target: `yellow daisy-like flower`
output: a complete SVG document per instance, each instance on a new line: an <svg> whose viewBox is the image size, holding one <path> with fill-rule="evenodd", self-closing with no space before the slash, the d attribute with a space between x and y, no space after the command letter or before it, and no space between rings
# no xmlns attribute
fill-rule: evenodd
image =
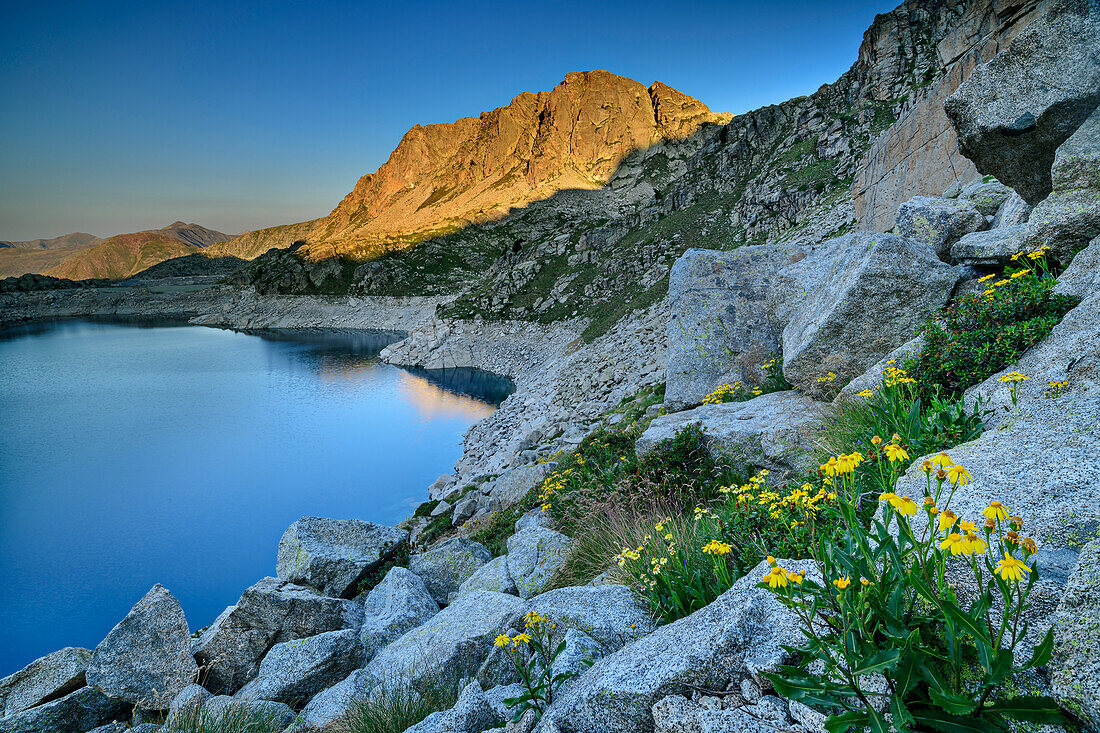
<svg viewBox="0 0 1100 733"><path fill-rule="evenodd" d="M766 559L770 566L771 565L775 565L776 561L775 557L769 555Z"/></svg>
<svg viewBox="0 0 1100 733"><path fill-rule="evenodd" d="M1004 559L997 563L996 571L1001 574L1001 579L1017 583L1024 579L1024 573L1030 573L1031 569L1024 563L1018 560L1006 552Z"/></svg>
<svg viewBox="0 0 1100 733"><path fill-rule="evenodd" d="M779 588L786 587L789 581L788 574L785 570L777 566L773 566L769 572L761 579L768 584L770 588Z"/></svg>
<svg viewBox="0 0 1100 733"><path fill-rule="evenodd" d="M979 278L977 282L983 283L988 281L996 277L996 273L992 273L986 276Z"/></svg>
<svg viewBox="0 0 1100 733"><path fill-rule="evenodd" d="M952 555L955 556L966 552L966 542L963 536L957 533L950 533L940 544L940 548L945 550L949 549Z"/></svg>
<svg viewBox="0 0 1100 733"><path fill-rule="evenodd" d="M946 510L939 514L939 518L938 527L941 532L951 528L957 522L957 516L952 510Z"/></svg>
<svg viewBox="0 0 1100 733"><path fill-rule="evenodd" d="M987 543L974 533L968 533L965 538L966 548L967 554L985 554L987 547Z"/></svg>
<svg viewBox="0 0 1100 733"><path fill-rule="evenodd" d="M1033 539L1029 537L1022 539L1022 545L1029 554L1034 554L1038 551L1037 545Z"/></svg>
<svg viewBox="0 0 1100 733"><path fill-rule="evenodd" d="M904 516L910 516L916 513L918 506L912 499L907 496L898 499L894 506L898 513Z"/></svg>
<svg viewBox="0 0 1100 733"><path fill-rule="evenodd" d="M880 436L876 435L872 437L871 442L873 445L877 445L881 444L882 440Z"/></svg>
<svg viewBox="0 0 1100 733"><path fill-rule="evenodd" d="M931 459L933 465L947 467L954 465L954 461L945 453L941 452Z"/></svg>
<svg viewBox="0 0 1100 733"><path fill-rule="evenodd" d="M888 501L892 506L894 502L898 497L895 493L891 492L885 492L879 495L879 501Z"/></svg>
<svg viewBox="0 0 1100 733"><path fill-rule="evenodd" d="M512 640L513 646L517 646L521 643L526 644L531 642L531 638L527 633L522 633L515 636Z"/></svg>
<svg viewBox="0 0 1100 733"><path fill-rule="evenodd" d="M843 576L832 581L832 584L836 587L841 590L848 588L851 583L851 579L847 576Z"/></svg>
<svg viewBox="0 0 1100 733"><path fill-rule="evenodd" d="M964 485L968 484L972 480L972 476L966 468L960 465L951 465L947 470L947 475L952 484Z"/></svg>
<svg viewBox="0 0 1100 733"><path fill-rule="evenodd" d="M716 540L712 540L705 545L701 550L705 553L717 556L723 556L727 554L732 550L732 546L730 544Z"/></svg>
<svg viewBox="0 0 1100 733"><path fill-rule="evenodd" d="M884 446L884 451L889 461L892 462L906 460L910 457L906 450L899 445L892 443Z"/></svg>
<svg viewBox="0 0 1100 733"><path fill-rule="evenodd" d="M1004 383L1013 383L1025 381L1029 379L1028 376L1017 371L1013 371L999 378L998 381Z"/></svg>
<svg viewBox="0 0 1100 733"><path fill-rule="evenodd" d="M994 499L984 511L983 509L983 515L987 518L992 520L1001 521L1008 517L1007 511L1005 506L1000 502Z"/></svg>
<svg viewBox="0 0 1100 733"><path fill-rule="evenodd" d="M874 396L874 392L870 389L864 389L857 393L859 397L860 396L866 398L871 398Z"/></svg>
<svg viewBox="0 0 1100 733"><path fill-rule="evenodd" d="M498 648L504 647L508 645L512 640L507 636L502 634L497 636L494 641L494 645Z"/></svg>
<svg viewBox="0 0 1100 733"><path fill-rule="evenodd" d="M969 520L962 520L959 524L961 531L968 533L976 532L977 528L976 524Z"/></svg>
<svg viewBox="0 0 1100 733"><path fill-rule="evenodd" d="M787 576L790 581L797 584L801 584L804 577L804 571L795 572L787 571Z"/></svg>

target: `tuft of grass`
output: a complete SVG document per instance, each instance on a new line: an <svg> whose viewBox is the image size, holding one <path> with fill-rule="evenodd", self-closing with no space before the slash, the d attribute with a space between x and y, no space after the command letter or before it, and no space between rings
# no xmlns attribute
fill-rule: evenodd
<svg viewBox="0 0 1100 733"><path fill-rule="evenodd" d="M402 733L434 713L452 708L461 692L469 670L463 668L452 670L440 670L420 682L412 683L404 677L396 676L382 681L372 689L367 697L354 703L336 728L337 733Z"/></svg>
<svg viewBox="0 0 1100 733"><path fill-rule="evenodd" d="M233 704L219 710L205 710L200 704L183 708L170 723L162 727L163 733L281 733L285 728L278 714L268 711L251 709L245 705Z"/></svg>

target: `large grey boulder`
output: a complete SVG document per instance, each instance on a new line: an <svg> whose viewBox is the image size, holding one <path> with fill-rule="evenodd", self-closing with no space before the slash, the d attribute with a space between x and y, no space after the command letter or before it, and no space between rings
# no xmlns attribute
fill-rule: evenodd
<svg viewBox="0 0 1100 733"><path fill-rule="evenodd" d="M407 568L420 577L435 601L441 605L446 605L451 594L457 591L463 582L473 575L476 570L492 560L492 554L483 545L467 538L458 537L447 540L424 552L411 556Z"/></svg>
<svg viewBox="0 0 1100 733"><path fill-rule="evenodd" d="M0 733L83 733L126 716L131 707L124 701L109 697L96 688L85 686L62 697L0 719Z"/></svg>
<svg viewBox="0 0 1100 733"><path fill-rule="evenodd" d="M331 631L359 627L363 620L363 606L353 601L323 596L308 588L268 577L261 580L245 591L235 605L227 608L196 640L192 649L201 666L204 684L214 692L234 693L255 675L261 659L275 644Z"/></svg>
<svg viewBox="0 0 1100 733"><path fill-rule="evenodd" d="M987 228L987 223L983 214L976 205L968 199L918 196L907 201L900 206L897 214L895 231L900 235L928 245L940 258L948 253L951 244L963 236Z"/></svg>
<svg viewBox="0 0 1100 733"><path fill-rule="evenodd" d="M507 470L483 487L490 497L490 508L497 510L509 507L521 500L530 491L541 485L546 476L556 467L557 463L543 463L515 467Z"/></svg>
<svg viewBox="0 0 1100 733"><path fill-rule="evenodd" d="M1053 191L1070 190L1082 188L1100 189L1100 106L1098 106L1079 128L1061 145L1057 148L1051 172Z"/></svg>
<svg viewBox="0 0 1100 733"><path fill-rule="evenodd" d="M564 731L586 731L592 733L650 733L655 729L651 709L656 700L691 688L724 689L735 677L774 670L788 658L782 647L802 642L797 618L780 603L770 591L756 587L769 568L762 562L711 604L684 619L662 627L596 662L555 704L544 719ZM785 568L814 572L813 562L781 562Z"/></svg>
<svg viewBox="0 0 1100 733"><path fill-rule="evenodd" d="M363 651L357 630L346 629L276 644L261 661L257 677L250 681L238 694L241 699L278 701L299 708L303 707L314 695L344 679L362 664Z"/></svg>
<svg viewBox="0 0 1100 733"><path fill-rule="evenodd" d="M1054 647L1049 667L1053 694L1062 707L1075 713L1094 730L1100 729L1100 540L1093 540L1081 551L1076 569L1069 579L1054 621Z"/></svg>
<svg viewBox="0 0 1100 733"><path fill-rule="evenodd" d="M16 672L0 680L0 718L18 713L47 701L64 696L85 685L85 672L92 654L91 650L73 647L66 647L38 659Z"/></svg>
<svg viewBox="0 0 1100 733"><path fill-rule="evenodd" d="M1032 207L1018 194L1013 192L1009 198L1005 201L997 212L991 225L994 229L1026 223L1029 217Z"/></svg>
<svg viewBox="0 0 1100 733"><path fill-rule="evenodd" d="M943 105L957 132L961 152L974 162L978 170L1012 187L1031 204L1037 203L1052 191L1050 172L1056 150L1100 103L1100 3L1095 0L1055 0L1046 15L1032 22L989 62L978 66Z"/></svg>
<svg viewBox="0 0 1100 733"><path fill-rule="evenodd" d="M87 683L109 696L153 710L167 709L172 699L184 688L193 682L198 669L190 650L190 631L180 603L167 589L157 584L141 599L94 650L86 672Z"/></svg>
<svg viewBox="0 0 1100 733"><path fill-rule="evenodd" d="M518 531L507 539L507 569L518 594L524 598L530 598L545 590L567 559L571 545L571 539L560 532L540 527L534 527Z"/></svg>
<svg viewBox="0 0 1100 733"><path fill-rule="evenodd" d="M343 680L317 694L301 712L293 729L294 733L303 733L317 731L340 731L341 722L356 705L368 699L372 691L376 688L378 681L364 669L354 671Z"/></svg>
<svg viewBox="0 0 1100 733"><path fill-rule="evenodd" d="M1024 232L1022 248L1030 252L1045 246L1050 248L1050 256L1064 263L1070 261L1075 250L1084 246L1092 239L1100 235L1100 189L1075 189L1066 191L1056 191L1034 207Z"/></svg>
<svg viewBox="0 0 1100 733"><path fill-rule="evenodd" d="M277 576L281 579L315 588L325 595L350 598L355 595L358 582L408 541L407 531L360 520L338 520L304 516L288 528L279 542L277 565Z"/></svg>
<svg viewBox="0 0 1100 733"><path fill-rule="evenodd" d="M824 242L803 260L779 270L768 304L776 327L781 327L785 378L802 391L813 394L823 391L819 380L834 372L837 387L859 374L911 337L949 298L963 271L941 262L929 245L895 235L857 232Z"/></svg>
<svg viewBox="0 0 1100 733"><path fill-rule="evenodd" d="M669 283L670 318L667 329L666 409L671 412L701 403L705 396L723 384L736 382L759 383L763 377L762 365L779 352L778 335L766 318L763 307L774 274L802 253L796 248L771 245L740 247L730 253L689 248L672 266Z"/></svg>
<svg viewBox="0 0 1100 733"><path fill-rule="evenodd" d="M466 670L473 674L488 655L495 637L503 631L519 623L527 609L526 602L514 596L488 591L476 591L459 599L419 627L410 631L377 653L364 669L377 680L407 678L411 684L421 681L442 669L456 674Z"/></svg>
<svg viewBox="0 0 1100 733"><path fill-rule="evenodd" d="M1018 224L1013 226L1009 226L970 233L955 241L950 247L950 258L958 264L986 267L994 267L1007 265L1013 256L1022 251L1026 225Z"/></svg>
<svg viewBox="0 0 1100 733"><path fill-rule="evenodd" d="M575 629L585 634L607 650L615 651L636 638L649 633L657 626L649 611L637 601L628 586L614 584L605 584L594 586L574 586L552 590L532 598L529 604L532 610L547 618L561 629Z"/></svg>
<svg viewBox="0 0 1100 733"><path fill-rule="evenodd" d="M1083 250L1076 254L1070 264L1060 276L1054 289L1054 293L1073 296L1083 300L1100 293L1100 235Z"/></svg>
<svg viewBox="0 0 1100 733"><path fill-rule="evenodd" d="M164 724L171 726L179 719L181 715L185 715L197 708L201 709L202 705L212 697L211 693L199 684L192 684L185 688L171 701Z"/></svg>
<svg viewBox="0 0 1100 733"><path fill-rule="evenodd" d="M978 210L984 217L995 216L1003 205L1011 196L1014 192L1007 186L994 179L988 180L982 178L964 187L959 197Z"/></svg>
<svg viewBox="0 0 1100 733"><path fill-rule="evenodd" d="M694 409L655 418L635 444L636 454L641 457L651 452L663 441L670 439L690 425L700 426L705 438L707 449L714 457L724 456L742 465L755 465L781 474L793 474L816 467L812 445L830 411L830 407L793 391L784 391L759 396L747 401L701 406Z"/></svg>
<svg viewBox="0 0 1100 733"><path fill-rule="evenodd" d="M477 682L472 682L463 689L454 706L450 710L433 713L418 724L407 729L405 733L480 733L499 721L485 694Z"/></svg>
<svg viewBox="0 0 1100 733"><path fill-rule="evenodd" d="M411 629L418 627L439 612L439 607L420 577L406 568L396 567L391 569L379 584L368 593L363 602L364 617L360 632L360 640L363 650L364 661L369 661L377 651Z"/></svg>
<svg viewBox="0 0 1100 733"><path fill-rule="evenodd" d="M486 590L518 595L518 590L508 568L508 555L503 555L494 559L479 569L459 587L458 591L451 596L450 603L458 598L478 590Z"/></svg>

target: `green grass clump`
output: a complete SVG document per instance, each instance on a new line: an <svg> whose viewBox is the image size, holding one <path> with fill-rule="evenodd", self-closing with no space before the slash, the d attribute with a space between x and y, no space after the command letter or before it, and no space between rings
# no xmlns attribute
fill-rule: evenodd
<svg viewBox="0 0 1100 733"><path fill-rule="evenodd" d="M439 670L418 682L413 682L403 677L396 677L380 682L365 699L356 701L336 728L337 733L402 733L434 713L452 708L462 690L464 679L474 671L460 663L454 670Z"/></svg>
<svg viewBox="0 0 1100 733"><path fill-rule="evenodd" d="M395 567L408 567L410 551L408 542L402 542L393 554L367 573L359 582L357 588L358 595L367 593L380 583L391 569Z"/></svg>
<svg viewBox="0 0 1100 733"><path fill-rule="evenodd" d="M199 704L185 707L166 725L161 729L166 733L281 733L285 728L278 713L261 710L253 710L244 705L232 704L220 710L205 710Z"/></svg>

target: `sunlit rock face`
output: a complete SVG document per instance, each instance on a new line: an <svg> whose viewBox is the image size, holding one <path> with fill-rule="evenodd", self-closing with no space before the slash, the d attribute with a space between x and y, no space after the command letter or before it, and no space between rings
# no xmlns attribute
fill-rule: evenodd
<svg viewBox="0 0 1100 733"><path fill-rule="evenodd" d="M650 86L602 70L570 73L550 91L518 94L508 105L451 123L412 127L378 171L363 176L330 215L307 224L264 230L270 237L255 231L240 240L246 256L255 256L271 246L287 246L296 238L310 243L299 253L312 260L339 255L366 256L377 252L380 246L402 246L479 221L498 219L512 210L566 189L594 189L605 185L626 155L664 141L690 137L706 123L725 124L732 115L714 113L701 102L657 81ZM223 249L233 254L233 243Z"/></svg>

